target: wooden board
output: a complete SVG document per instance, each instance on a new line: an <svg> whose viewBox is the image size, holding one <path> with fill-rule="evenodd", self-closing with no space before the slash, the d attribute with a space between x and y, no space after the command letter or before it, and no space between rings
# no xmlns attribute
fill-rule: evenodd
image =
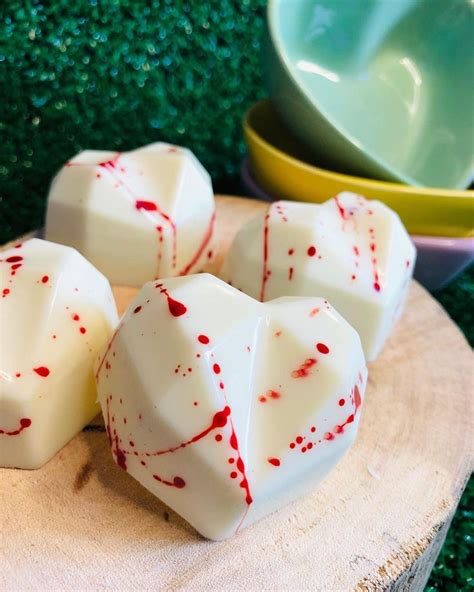
<svg viewBox="0 0 474 592"><path fill-rule="evenodd" d="M406 311L377 362L369 365L369 381L359 434L355 446L315 492L246 529L228 541L215 543L203 540L189 525L114 464L99 417L39 471L1 470L2 563L1 590L212 591L275 591L422 590L439 550L473 464L472 425L473 360L471 350L458 329L434 299L417 284L413 282ZM223 253L241 224L266 205L253 200L225 197L218 199L218 215ZM122 312L135 290L120 288L114 290Z"/></svg>

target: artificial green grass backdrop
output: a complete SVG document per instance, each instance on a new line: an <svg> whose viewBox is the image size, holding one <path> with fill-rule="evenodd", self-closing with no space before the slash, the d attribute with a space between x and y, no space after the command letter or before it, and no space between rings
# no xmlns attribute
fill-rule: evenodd
<svg viewBox="0 0 474 592"><path fill-rule="evenodd" d="M240 121L245 108L264 95L260 74L260 45L264 22L265 0L56 0L48 2L4 0L0 4L0 80L2 91L0 114L0 244L42 224L48 187L53 173L71 156L85 148L125 150L159 140L185 145L192 149L213 176L215 189L230 192L238 192L238 171L244 151ZM472 570L468 564L473 548L473 484L464 498L430 581L430 589L458 591L472 589ZM451 287L436 295L474 343L471 307L469 301L474 291L473 272L467 272Z"/></svg>

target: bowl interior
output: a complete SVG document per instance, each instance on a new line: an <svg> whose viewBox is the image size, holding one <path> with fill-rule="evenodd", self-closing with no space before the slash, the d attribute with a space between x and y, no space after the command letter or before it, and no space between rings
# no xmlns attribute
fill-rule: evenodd
<svg viewBox="0 0 474 592"><path fill-rule="evenodd" d="M472 99L470 72L474 71L474 54L471 50L471 30L474 5L468 0L445 0L439 3L420 0L366 0L362 3L351 0L269 0L269 25L272 42L291 80L313 107L312 117L325 119L336 130L371 159L390 171L392 177L411 184L435 187L466 187L472 174L472 138L474 134L474 119L470 116Z"/></svg>

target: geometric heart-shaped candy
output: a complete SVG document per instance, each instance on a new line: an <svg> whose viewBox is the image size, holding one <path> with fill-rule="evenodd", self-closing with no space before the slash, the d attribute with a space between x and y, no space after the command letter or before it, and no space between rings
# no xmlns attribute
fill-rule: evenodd
<svg viewBox="0 0 474 592"><path fill-rule="evenodd" d="M37 239L33 239L0 253L0 316L1 336L0 359L0 466L33 469L42 466L98 413L93 367L95 359L110 337L118 321L116 308L108 280L74 249Z"/></svg>
<svg viewBox="0 0 474 592"><path fill-rule="evenodd" d="M367 374L360 340L355 330L322 298L282 298L262 304L207 273L146 284L131 305L98 362L96 380L108 436L115 462L193 525L204 537L221 540L314 488L343 455L355 438Z"/></svg>
<svg viewBox="0 0 474 592"><path fill-rule="evenodd" d="M49 194L45 236L49 240L75 247L114 284L141 287L145 282L161 277L169 277L198 272L215 256L215 203L210 177L198 160L189 150L163 143L155 143L132 151L122 153L87 150L78 154L61 169L53 181Z"/></svg>
<svg viewBox="0 0 474 592"><path fill-rule="evenodd" d="M368 201L357 194L343 193L321 205L282 201L271 204L266 213L261 214L242 227L233 242L219 275L222 279L248 294L263 301L283 296L321 296L328 299L331 303L359 333L368 362L376 358L402 311L413 271L416 253L414 246L397 214L378 201Z"/></svg>

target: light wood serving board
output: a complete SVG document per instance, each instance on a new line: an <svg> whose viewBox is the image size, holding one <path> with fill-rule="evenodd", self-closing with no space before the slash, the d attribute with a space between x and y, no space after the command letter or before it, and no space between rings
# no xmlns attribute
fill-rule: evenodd
<svg viewBox="0 0 474 592"><path fill-rule="evenodd" d="M39 471L4 470L0 471L2 531L1 590L67 591L72 590L137 591L277 591L422 590L442 543L473 464L473 365L472 352L462 335L437 302L417 284L413 282L405 313L377 361L369 366L369 380L358 438L353 448L316 491L223 542L215 543L202 539L188 524L113 463L100 417L96 419ZM242 223L266 206L263 202L222 196L217 200L222 255ZM115 294L121 313L136 290L116 287Z"/></svg>

